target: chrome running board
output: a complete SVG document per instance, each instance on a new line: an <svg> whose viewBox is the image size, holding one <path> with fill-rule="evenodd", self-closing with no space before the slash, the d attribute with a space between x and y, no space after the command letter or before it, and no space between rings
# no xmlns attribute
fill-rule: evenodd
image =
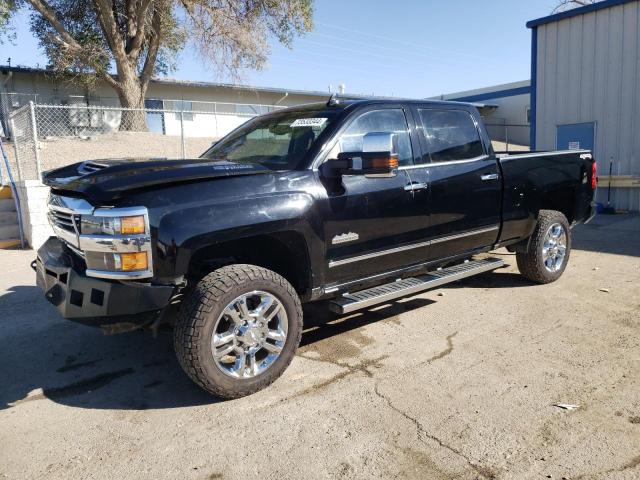
<svg viewBox="0 0 640 480"><path fill-rule="evenodd" d="M472 260L453 266L436 270L423 275L403 279L393 282L352 293L348 292L330 302L330 309L339 314L344 314L399 298L413 295L423 291L485 272L494 270L503 266L505 261L495 258L488 258L480 260Z"/></svg>

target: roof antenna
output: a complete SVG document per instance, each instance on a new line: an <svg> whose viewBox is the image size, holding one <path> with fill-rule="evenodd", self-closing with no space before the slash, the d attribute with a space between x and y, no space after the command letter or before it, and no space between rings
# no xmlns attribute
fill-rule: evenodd
<svg viewBox="0 0 640 480"><path fill-rule="evenodd" d="M326 104L328 106L334 106L339 104L340 102L338 98L338 93L333 93L328 100Z"/></svg>

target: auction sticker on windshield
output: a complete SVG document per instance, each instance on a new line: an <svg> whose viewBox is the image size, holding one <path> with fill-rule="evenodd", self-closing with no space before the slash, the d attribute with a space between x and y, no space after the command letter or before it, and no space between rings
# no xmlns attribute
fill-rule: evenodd
<svg viewBox="0 0 640 480"><path fill-rule="evenodd" d="M301 119L296 119L290 126L291 128L300 127L313 127L322 126L327 120L327 118L305 118Z"/></svg>

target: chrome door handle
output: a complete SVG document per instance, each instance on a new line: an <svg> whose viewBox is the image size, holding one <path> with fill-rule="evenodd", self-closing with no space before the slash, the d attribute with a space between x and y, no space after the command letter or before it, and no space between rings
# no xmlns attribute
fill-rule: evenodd
<svg viewBox="0 0 640 480"><path fill-rule="evenodd" d="M407 191L413 191L411 192L422 190L427 188L428 184L427 183L419 182L412 182L404 186L404 190Z"/></svg>
<svg viewBox="0 0 640 480"><path fill-rule="evenodd" d="M481 175L481 180L484 181L497 180L499 177L500 176L496 173L492 174L489 174Z"/></svg>

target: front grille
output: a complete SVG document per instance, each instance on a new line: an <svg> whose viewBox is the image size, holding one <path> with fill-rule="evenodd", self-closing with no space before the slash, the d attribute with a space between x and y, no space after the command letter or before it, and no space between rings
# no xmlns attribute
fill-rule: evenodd
<svg viewBox="0 0 640 480"><path fill-rule="evenodd" d="M58 210L50 209L49 212L49 218L52 224L64 230L74 233L77 233L74 225L74 217L71 213L63 212Z"/></svg>

